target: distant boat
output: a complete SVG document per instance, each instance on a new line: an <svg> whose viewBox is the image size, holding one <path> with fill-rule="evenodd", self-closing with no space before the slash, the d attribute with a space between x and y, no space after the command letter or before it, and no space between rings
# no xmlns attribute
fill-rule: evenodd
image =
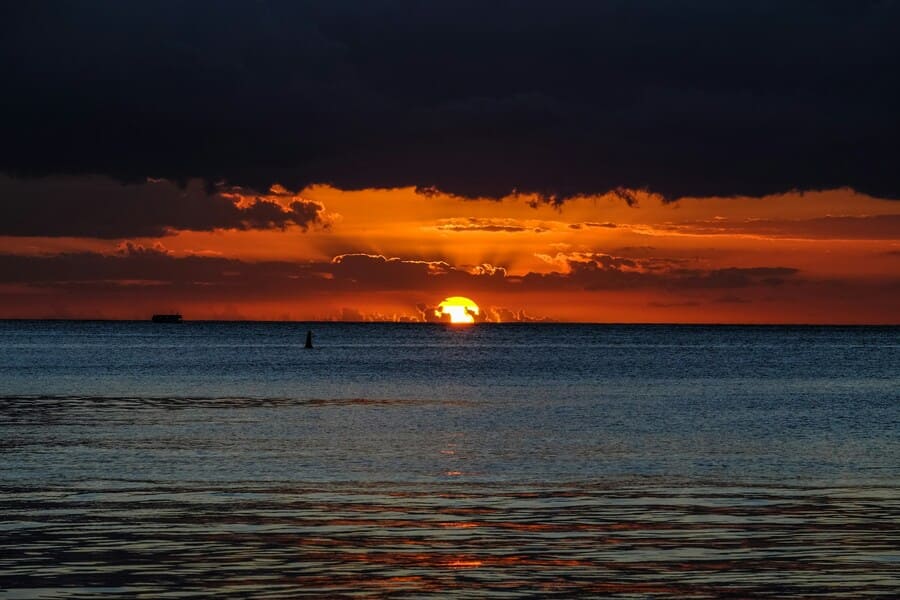
<svg viewBox="0 0 900 600"><path fill-rule="evenodd" d="M154 314L151 320L155 323L182 323L182 314Z"/></svg>

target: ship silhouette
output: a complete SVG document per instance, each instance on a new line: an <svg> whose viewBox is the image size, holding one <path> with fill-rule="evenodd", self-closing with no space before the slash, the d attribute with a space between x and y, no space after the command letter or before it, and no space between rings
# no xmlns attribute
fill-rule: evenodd
<svg viewBox="0 0 900 600"><path fill-rule="evenodd" d="M152 322L157 323L182 323L182 314L154 314L151 319Z"/></svg>

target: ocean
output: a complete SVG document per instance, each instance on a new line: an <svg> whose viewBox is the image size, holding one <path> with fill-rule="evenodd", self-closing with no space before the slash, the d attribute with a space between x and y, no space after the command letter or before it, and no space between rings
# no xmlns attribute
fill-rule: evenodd
<svg viewBox="0 0 900 600"><path fill-rule="evenodd" d="M900 591L900 327L844 327L484 324L466 327L383 323L115 322L3 321L0 332L0 598L223 597L624 597L896 597ZM303 349L307 330L314 334L315 349Z"/></svg>

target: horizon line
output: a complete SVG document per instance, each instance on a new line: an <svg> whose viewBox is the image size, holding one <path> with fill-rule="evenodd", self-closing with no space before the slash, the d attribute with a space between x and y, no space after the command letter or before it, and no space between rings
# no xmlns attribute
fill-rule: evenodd
<svg viewBox="0 0 900 600"><path fill-rule="evenodd" d="M200 319L186 319L177 324L194 323L262 323L353 324L427 325L434 325L466 328L476 325L595 325L618 326L704 326L775 327L779 326L790 327L900 327L900 322L733 322L711 322L693 321L671 322L655 321L627 322L605 321L563 321L547 320L525 321L484 321L476 323L458 324L439 322L416 321L360 320L324 320L320 319L300 320L258 319ZM91 322L152 323L151 319L124 318L56 317L0 317L0 322Z"/></svg>

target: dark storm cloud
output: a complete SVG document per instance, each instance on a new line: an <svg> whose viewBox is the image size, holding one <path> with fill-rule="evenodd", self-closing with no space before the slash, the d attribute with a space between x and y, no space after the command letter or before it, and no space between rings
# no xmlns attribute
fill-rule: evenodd
<svg viewBox="0 0 900 600"><path fill-rule="evenodd" d="M665 196L761 195L789 190L848 187L880 197L900 198L900 116L900 3L886 0L624 1L429 2L360 0L323 0L303 2L27 2L6 4L0 16L3 84L0 169L19 175L58 174L106 174L129 181L151 176L183 181L195 177L265 190L276 181L294 190L318 181L346 188L414 186L468 196L503 196L515 190L557 201L573 195L612 191L633 202L632 189L645 188Z"/></svg>
<svg viewBox="0 0 900 600"><path fill-rule="evenodd" d="M82 236L104 238L163 236L175 230L209 231L219 229L282 229L294 225L304 229L321 222L322 205L314 202L288 199L285 207L270 199L259 198L245 206L239 206L234 198L207 189L195 180L182 189L167 181L146 182L138 184L123 184L104 177L59 178L55 177L27 180L15 179L0 175L0 235L17 236Z"/></svg>

